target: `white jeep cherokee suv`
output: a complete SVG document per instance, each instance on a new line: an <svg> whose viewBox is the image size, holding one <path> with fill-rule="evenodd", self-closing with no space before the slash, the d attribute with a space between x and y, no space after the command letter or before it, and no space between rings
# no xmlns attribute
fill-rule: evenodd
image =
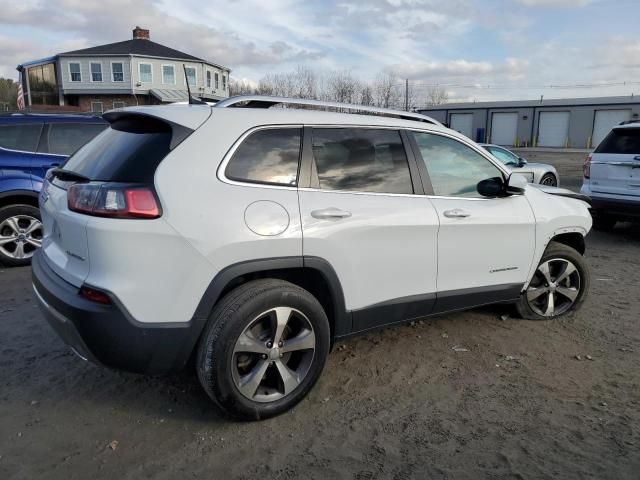
<svg viewBox="0 0 640 480"><path fill-rule="evenodd" d="M50 324L80 357L111 367L149 374L180 370L193 358L203 388L224 411L239 417L261 419L284 412L303 398L319 377L332 344L345 337L408 320L493 303L515 303L523 318L550 319L578 308L589 288L589 273L582 256L591 220L584 197L562 190L532 188L469 139L424 116L410 113L269 97L235 97L215 105L182 105L126 108L104 114L111 126L70 158L62 167L50 172L40 198L44 228L42 248L33 259L33 282L36 296ZM375 115L321 112L318 108L371 110ZM313 105L315 109L294 109L295 104ZM284 102L289 108L266 108Z"/></svg>

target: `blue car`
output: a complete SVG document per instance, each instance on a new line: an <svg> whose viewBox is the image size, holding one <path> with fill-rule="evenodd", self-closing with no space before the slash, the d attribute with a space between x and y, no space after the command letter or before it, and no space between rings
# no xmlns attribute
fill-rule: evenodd
<svg viewBox="0 0 640 480"><path fill-rule="evenodd" d="M42 186L43 179L48 169L61 165L67 157L106 128L109 124L100 117L64 114L14 114L0 116L0 263L9 266L28 265L34 252L40 245L42 237L42 227L38 206L38 194Z"/></svg>

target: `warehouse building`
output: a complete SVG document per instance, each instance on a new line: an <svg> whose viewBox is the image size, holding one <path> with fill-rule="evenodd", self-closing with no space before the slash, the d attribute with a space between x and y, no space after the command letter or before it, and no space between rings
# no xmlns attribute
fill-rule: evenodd
<svg viewBox="0 0 640 480"><path fill-rule="evenodd" d="M419 112L430 116L446 124L477 142L484 142L507 146L527 146L571 148L594 148L603 139L613 126L623 121L640 120L640 97L631 96L622 97L606 97L520 101L479 102L445 104L419 110Z"/></svg>

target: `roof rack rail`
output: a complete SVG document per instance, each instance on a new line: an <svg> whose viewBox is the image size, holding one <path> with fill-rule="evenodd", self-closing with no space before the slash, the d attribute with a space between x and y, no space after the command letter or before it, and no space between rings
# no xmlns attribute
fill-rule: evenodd
<svg viewBox="0 0 640 480"><path fill-rule="evenodd" d="M245 108L269 108L276 105L295 105L321 107L348 110L358 113L370 113L384 116L429 123L436 125L443 126L440 122L428 116L413 112L409 112L383 108L352 104L305 99L257 95L242 95L227 98L216 103L212 108L226 108L230 107Z"/></svg>
<svg viewBox="0 0 640 480"><path fill-rule="evenodd" d="M633 119L629 120L623 121L618 124L619 126L624 125L638 123L640 123L640 119Z"/></svg>

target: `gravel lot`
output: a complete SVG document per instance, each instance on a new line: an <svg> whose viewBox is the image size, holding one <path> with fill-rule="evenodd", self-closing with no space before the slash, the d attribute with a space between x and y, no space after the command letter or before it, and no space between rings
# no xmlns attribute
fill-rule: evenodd
<svg viewBox="0 0 640 480"><path fill-rule="evenodd" d="M498 307L439 317L371 334L338 346L331 355L322 378L310 395L289 414L260 423L234 423L220 416L190 373L167 377L147 377L112 371L83 362L72 355L40 316L31 292L29 268L0 270L0 478L93 478L260 478L395 478L471 479L486 478L639 479L640 463L640 227L623 224L610 234L592 232L587 239L587 258L593 273L592 293L580 312L552 323L503 318L510 310ZM560 168L562 184L577 186L584 154L526 153L528 160L552 162ZM470 351L453 351L459 345Z"/></svg>

